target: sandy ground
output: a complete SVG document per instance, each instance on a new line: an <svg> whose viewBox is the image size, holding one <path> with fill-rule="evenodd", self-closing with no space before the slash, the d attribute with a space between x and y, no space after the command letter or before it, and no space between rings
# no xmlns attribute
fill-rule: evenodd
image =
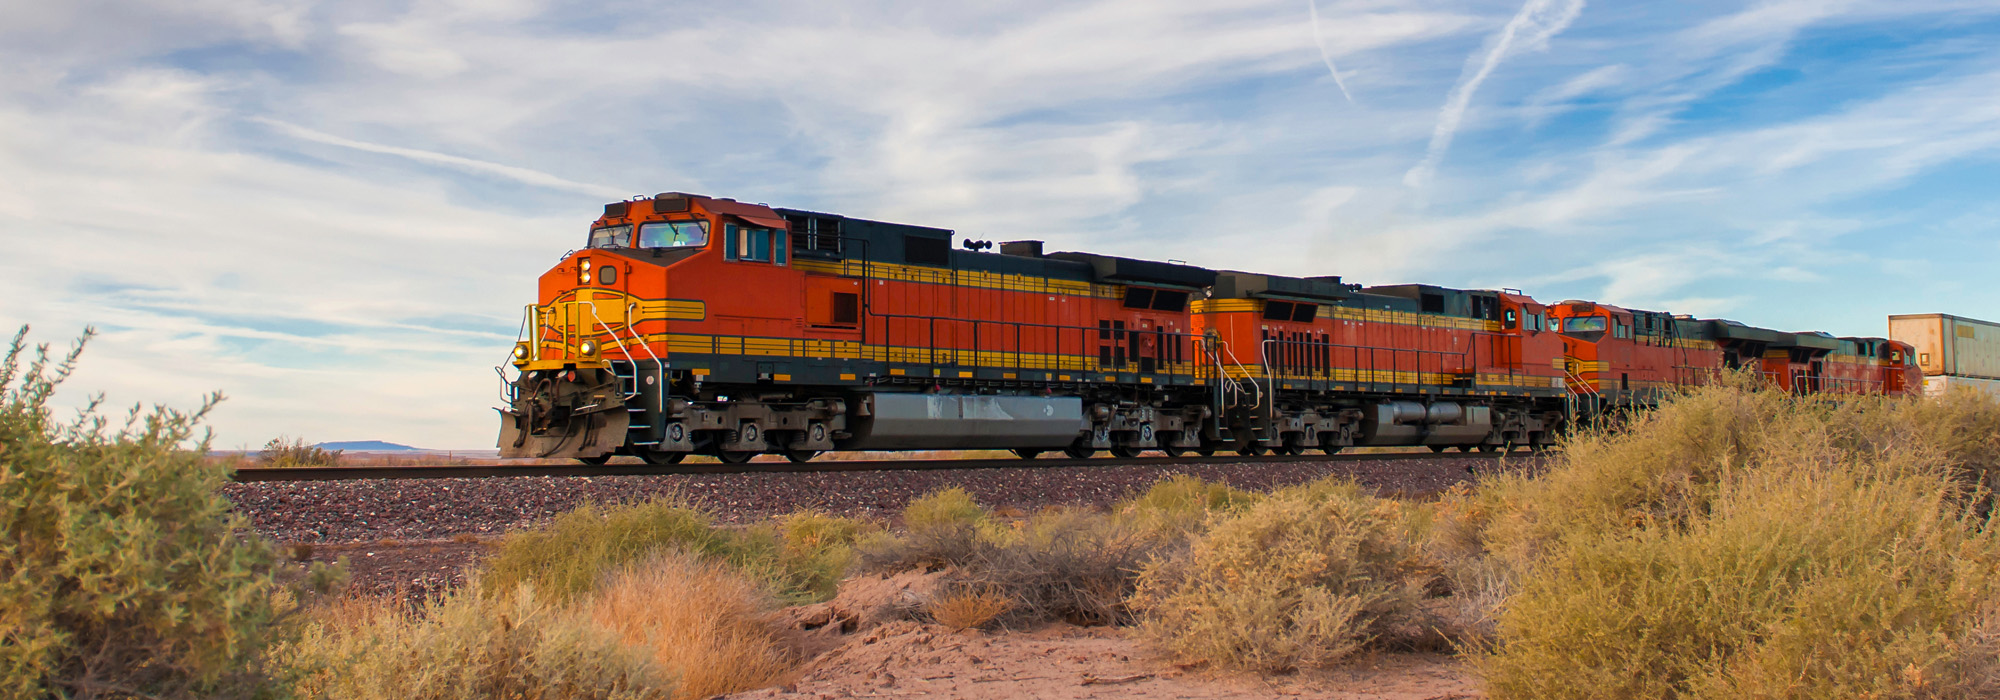
<svg viewBox="0 0 2000 700"><path fill-rule="evenodd" d="M1213 674L1174 666L1159 660L1123 629L1081 628L1059 623L1031 631L1004 632L954 631L936 625L896 620L845 636L850 639L807 665L797 680L784 686L737 694L729 698L846 698L891 697L1080 699L1085 698L1255 698L1286 697L1343 699L1430 700L1483 698L1476 679L1465 665L1451 657L1431 654L1381 654L1361 657L1339 668L1280 676Z"/></svg>

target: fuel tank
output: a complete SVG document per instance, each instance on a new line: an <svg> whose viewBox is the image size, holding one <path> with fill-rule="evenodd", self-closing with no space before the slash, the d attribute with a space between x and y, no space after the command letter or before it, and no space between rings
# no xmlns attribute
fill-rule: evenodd
<svg viewBox="0 0 2000 700"><path fill-rule="evenodd" d="M931 394L876 392L862 395L850 419L851 437L841 442L841 449L871 450L1053 448L1068 446L1087 430L1080 397Z"/></svg>

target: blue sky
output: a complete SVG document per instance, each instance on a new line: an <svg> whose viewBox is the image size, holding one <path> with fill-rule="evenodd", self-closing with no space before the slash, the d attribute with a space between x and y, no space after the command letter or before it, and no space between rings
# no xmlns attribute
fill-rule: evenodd
<svg viewBox="0 0 2000 700"><path fill-rule="evenodd" d="M978 239L1043 238L1053 246L1277 273L1341 275L1354 282L1521 288L1543 300L1578 298L1844 335L1881 335L1887 313L1945 312L1999 320L2000 6L1987 0L1609 2L1605 0L1096 1L979 3L663 2L192 0L170 3L0 1L0 321L57 344L92 323L103 331L73 388L105 391L112 402L190 404L217 388L231 397L213 419L220 447L253 446L281 433L317 440L382 439L437 448L491 447L496 378L538 273L576 245L603 202L672 189L951 228Z"/></svg>

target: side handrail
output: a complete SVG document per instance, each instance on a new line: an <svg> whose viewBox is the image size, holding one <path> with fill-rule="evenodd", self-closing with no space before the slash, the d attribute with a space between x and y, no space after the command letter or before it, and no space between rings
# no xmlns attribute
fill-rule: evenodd
<svg viewBox="0 0 2000 700"><path fill-rule="evenodd" d="M641 335L636 332L636 324L633 319L638 302L628 303L626 311L626 328L633 341L640 346L654 363L653 367L658 377L657 381L659 388L656 392L657 413L664 415L664 399L667 391L664 370L664 364ZM638 372L635 366L633 395L637 395L640 391L637 378ZM622 349L628 360L633 360L628 346Z"/></svg>

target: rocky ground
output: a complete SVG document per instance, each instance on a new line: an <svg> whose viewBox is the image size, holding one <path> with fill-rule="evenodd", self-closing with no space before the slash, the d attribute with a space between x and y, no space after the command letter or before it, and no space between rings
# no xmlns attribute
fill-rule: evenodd
<svg viewBox="0 0 2000 700"><path fill-rule="evenodd" d="M934 589L940 574L911 571L893 575L862 575L847 580L834 601L787 610L801 652L811 659L791 680L778 686L729 696L737 700L821 700L901 696L980 699L1024 698L1069 699L1124 697L1149 698L1268 698L1280 696L1348 700L1466 700L1481 697L1476 678L1463 662L1448 656L1424 653L1386 653L1363 656L1335 668L1272 676L1225 672L1167 662L1126 628L1075 626L1058 622L1020 630L956 630L911 619Z"/></svg>
<svg viewBox="0 0 2000 700"><path fill-rule="evenodd" d="M848 516L891 518L910 498L940 487L962 486L991 507L1030 510L1049 505L1106 506L1169 475L1183 473L1259 491L1341 473L1388 494L1419 495L1434 493L1469 478L1468 467L1491 468L1496 464L1488 458L1439 457L1391 461L1218 464L1174 466L1033 467L1003 469L536 478L358 480L326 482L266 482L226 485L224 492L260 533L282 542L329 543L441 540L463 535L492 536L514 529L534 527L585 502L612 504L675 495L705 508L725 522L750 522L808 507ZM1532 456L1510 457L1513 466L1531 464Z"/></svg>
<svg viewBox="0 0 2000 700"><path fill-rule="evenodd" d="M728 696L738 700L894 697L1083 699L1090 698L1263 698L1280 697L1397 700L1464 700L1483 698L1475 675L1458 659L1436 654L1378 654L1359 658L1337 668L1277 676L1218 673L1172 665L1159 659L1125 630L1113 628L1081 628L1059 623L1032 630L1009 632L954 631L934 625L901 620L847 636L851 639L813 661L798 679L782 686Z"/></svg>

